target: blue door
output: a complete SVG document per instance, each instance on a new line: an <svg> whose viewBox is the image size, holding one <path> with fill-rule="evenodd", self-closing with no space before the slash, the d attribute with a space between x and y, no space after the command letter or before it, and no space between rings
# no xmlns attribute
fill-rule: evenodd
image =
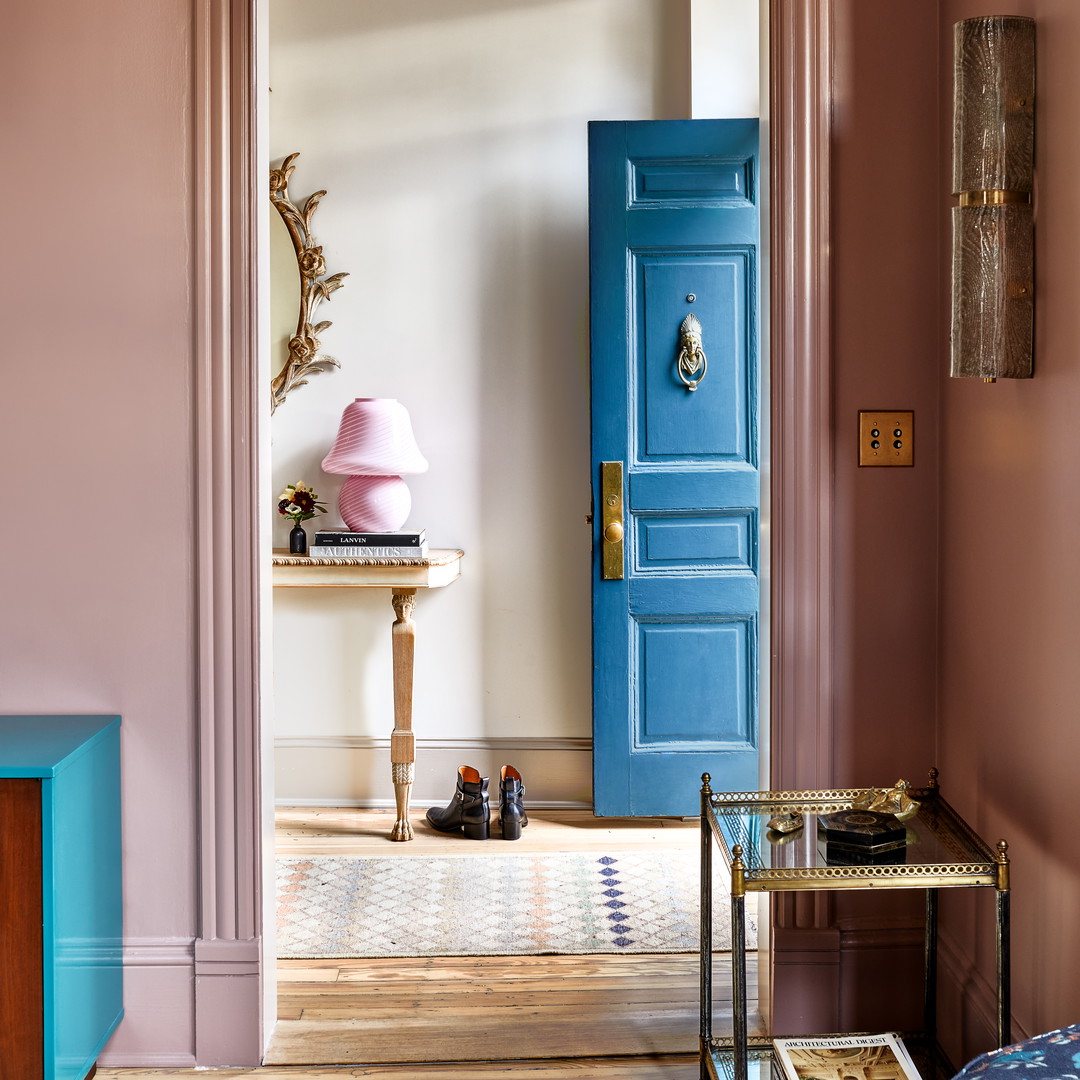
<svg viewBox="0 0 1080 1080"><path fill-rule="evenodd" d="M758 521L759 497L758 260L758 122L754 120L598 122L590 124L590 219L593 514L594 804L601 816L689 815L698 813L701 772L712 773L714 790L755 790L758 786Z"/></svg>

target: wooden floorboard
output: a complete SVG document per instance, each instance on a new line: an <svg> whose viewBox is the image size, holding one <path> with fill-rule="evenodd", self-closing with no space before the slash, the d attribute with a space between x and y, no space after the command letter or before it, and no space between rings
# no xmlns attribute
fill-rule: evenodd
<svg viewBox="0 0 1080 1080"><path fill-rule="evenodd" d="M696 955L667 955L452 958L328 962L316 969L314 981L284 979L279 990L280 1018L266 1059L269 1065L297 1065L314 1063L367 1064L413 1061L490 1061L506 1057L508 1046L522 1059L642 1055L650 1057L691 1053L696 1049L698 1024L698 965ZM730 1021L730 983L721 977L713 988L717 1023ZM307 961L285 961L280 968L287 973L310 972ZM750 993L756 992L756 971L750 970Z"/></svg>
<svg viewBox="0 0 1080 1080"><path fill-rule="evenodd" d="M529 810L529 822L518 841L502 841L494 821L490 840L482 842L466 840L462 834L439 833L428 825L421 809L409 813L415 840L401 844L388 840L396 811L341 808L302 807L277 810L276 817L277 852L281 855L383 855L412 856L428 854L528 854L532 852L587 852L606 849L635 850L678 847L695 849L701 836L697 819L657 818L626 819L598 818L582 810Z"/></svg>
<svg viewBox="0 0 1080 1080"><path fill-rule="evenodd" d="M662 1055L653 1057L629 1057L582 1060L561 1060L392 1065L345 1067L264 1067L256 1069L229 1069L197 1072L183 1069L99 1069L96 1080L151 1080L158 1077L184 1077L190 1080L307 1080L412 1080L536 1080L699 1080L699 1067L696 1055Z"/></svg>
<svg viewBox="0 0 1080 1080"><path fill-rule="evenodd" d="M131 1080L208 1075L214 1080L304 1080L309 1077L364 1078L368 1080L498 1080L510 1076L541 1080L697 1080L698 959L688 954L586 956L437 957L283 961L279 963L279 1018L264 1068L199 1072L181 1069L99 1070L100 1080ZM699 824L673 819L599 819L580 811L533 811L520 841L479 843L430 830L420 810L412 815L416 840L404 845L387 840L394 811L311 808L291 808L277 813L279 854L428 855L635 850L698 846ZM730 980L719 963L713 980L717 1025L730 1022ZM751 1001L756 999L756 968L749 971ZM762 1030L756 1011L751 1014L751 1031Z"/></svg>

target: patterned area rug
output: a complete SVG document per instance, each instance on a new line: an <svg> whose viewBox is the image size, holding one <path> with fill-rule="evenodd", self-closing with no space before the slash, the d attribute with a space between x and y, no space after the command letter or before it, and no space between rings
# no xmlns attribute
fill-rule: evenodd
<svg viewBox="0 0 1080 1080"><path fill-rule="evenodd" d="M696 851L614 852L604 854L344 857L340 856L284 857L278 858L278 951L281 958L331 958L693 952L698 949L698 868ZM730 948L728 897L717 880L714 910L714 940L717 950ZM755 947L756 929L751 923L747 930L748 947Z"/></svg>

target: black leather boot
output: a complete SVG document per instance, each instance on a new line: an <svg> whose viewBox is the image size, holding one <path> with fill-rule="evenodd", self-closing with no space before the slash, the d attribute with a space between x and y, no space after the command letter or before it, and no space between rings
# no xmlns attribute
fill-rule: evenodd
<svg viewBox="0 0 1080 1080"><path fill-rule="evenodd" d="M475 840L487 840L489 833L490 814L487 776L482 778L475 768L465 765L459 767L456 794L446 808L432 807L426 813L426 819L433 828L445 832L454 832L462 828L467 838Z"/></svg>
<svg viewBox="0 0 1080 1080"><path fill-rule="evenodd" d="M499 817L502 830L502 839L507 840L516 840L520 838L522 828L529 823L523 805L523 798L525 791L520 774L513 766L505 765L501 769L500 786Z"/></svg>

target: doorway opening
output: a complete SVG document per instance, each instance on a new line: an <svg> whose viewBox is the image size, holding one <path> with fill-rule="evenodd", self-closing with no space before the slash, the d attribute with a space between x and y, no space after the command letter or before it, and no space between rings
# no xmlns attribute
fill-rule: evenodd
<svg viewBox="0 0 1080 1080"><path fill-rule="evenodd" d="M447 4L353 5L344 17L369 16L367 27L318 28L312 5L270 0L271 161L300 149L314 187L327 187L317 237L351 279L326 310L334 323L323 344L343 365L304 388L274 415L274 491L298 478L314 483L343 405L357 396L392 396L406 401L432 471L410 482L424 525L467 550L464 579L444 596L424 596L421 650L430 666L417 683L417 733L434 782L413 799L421 807L445 800L447 779L465 757L491 775L505 761L533 755L549 801L569 814L588 806L589 691L588 496L584 122L599 115L687 115L687 104L673 50L690 25L661 20L658 3L585 3L572 50L544 4L496 1ZM326 807L386 799L386 734L379 725L390 712L385 598L346 596L344 589L275 616L279 777L277 800ZM476 40L533 40L560 55L560 62L596 65L589 20L610 36L612 75L598 105L574 98L572 79L552 81L550 64L516 54L486 64ZM372 82L353 86L336 74L332 94L302 82L340 67ZM611 18L629 8L657 39L626 29ZM413 59L410 78L397 83L393 56ZM415 114L438 115L438 129L418 135ZM292 132L274 131L277 110L293 110ZM452 42L461 42L462 69L451 74ZM385 252L414 252L408 262L387 263ZM577 162L578 174L556 167L558 161Z"/></svg>

